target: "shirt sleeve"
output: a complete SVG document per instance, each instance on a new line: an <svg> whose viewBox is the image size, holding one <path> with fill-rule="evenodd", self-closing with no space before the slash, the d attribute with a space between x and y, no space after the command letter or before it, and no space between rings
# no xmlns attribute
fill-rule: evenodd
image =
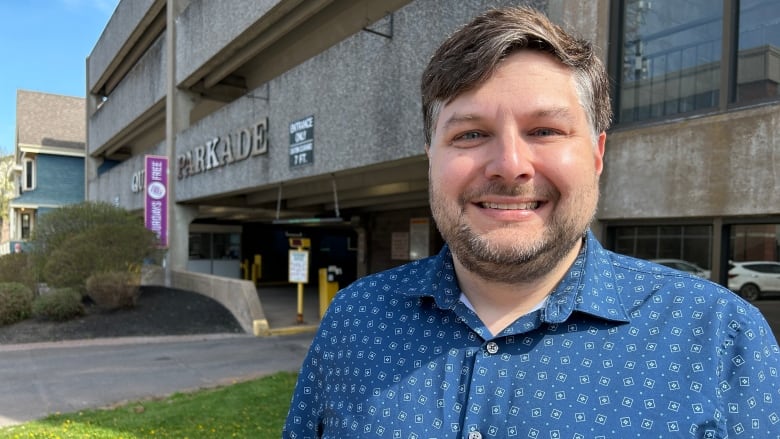
<svg viewBox="0 0 780 439"><path fill-rule="evenodd" d="M321 437L321 422L323 409L321 405L322 369L323 360L319 341L322 336L322 327L314 340L301 367L282 435L282 439L313 439Z"/></svg>
<svg viewBox="0 0 780 439"><path fill-rule="evenodd" d="M719 388L725 426L729 437L778 437L780 433L780 352L777 341L766 320L754 306L746 304L737 308L737 312L724 322L727 327L720 358L721 370Z"/></svg>

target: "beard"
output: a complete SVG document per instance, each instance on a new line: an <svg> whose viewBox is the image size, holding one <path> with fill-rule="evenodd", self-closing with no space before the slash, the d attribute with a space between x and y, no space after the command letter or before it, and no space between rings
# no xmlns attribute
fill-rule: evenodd
<svg viewBox="0 0 780 439"><path fill-rule="evenodd" d="M523 284L539 279L557 267L583 238L595 214L595 207L598 196L598 184L597 179L591 184L581 188L570 197L577 205L557 206L540 236L530 237L515 224L508 224L495 230L501 232L501 239L491 238L491 232L479 233L472 228L466 216L466 207L470 200L489 194L517 196L535 193L550 201L560 200L560 194L553 190L540 191L515 185L505 185L493 182L480 189L464 193L458 200L457 205L448 204L443 195L430 185L431 209L438 228L453 254L464 268L485 280L507 284ZM593 200L590 207L587 200Z"/></svg>

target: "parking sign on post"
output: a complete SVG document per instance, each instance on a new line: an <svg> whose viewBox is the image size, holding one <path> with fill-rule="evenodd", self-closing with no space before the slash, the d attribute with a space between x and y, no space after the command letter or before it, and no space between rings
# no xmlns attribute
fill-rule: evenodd
<svg viewBox="0 0 780 439"><path fill-rule="evenodd" d="M297 323L303 323L303 292L304 284L308 283L308 273L310 240L307 238L296 238L289 238L289 245L295 249L289 250L288 267L288 279L290 283L297 283L297 300L298 304L297 311Z"/></svg>

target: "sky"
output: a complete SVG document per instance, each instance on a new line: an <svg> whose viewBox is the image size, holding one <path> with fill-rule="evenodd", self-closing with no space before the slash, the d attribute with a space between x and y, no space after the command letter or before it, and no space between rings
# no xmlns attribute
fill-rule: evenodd
<svg viewBox="0 0 780 439"><path fill-rule="evenodd" d="M86 83L85 60L94 47L120 0L0 0L0 17L2 21L0 28L0 152L4 155L14 152L16 117L16 91L20 89L85 98Z"/></svg>

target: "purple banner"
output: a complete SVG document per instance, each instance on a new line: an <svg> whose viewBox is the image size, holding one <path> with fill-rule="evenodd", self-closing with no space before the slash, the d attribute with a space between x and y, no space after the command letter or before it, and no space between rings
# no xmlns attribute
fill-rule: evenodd
<svg viewBox="0 0 780 439"><path fill-rule="evenodd" d="M158 236L161 247L167 247L168 243L168 227L167 216L168 194L167 188L168 178L167 174L168 166L168 157L147 155L145 158L145 224L146 228L152 231Z"/></svg>

